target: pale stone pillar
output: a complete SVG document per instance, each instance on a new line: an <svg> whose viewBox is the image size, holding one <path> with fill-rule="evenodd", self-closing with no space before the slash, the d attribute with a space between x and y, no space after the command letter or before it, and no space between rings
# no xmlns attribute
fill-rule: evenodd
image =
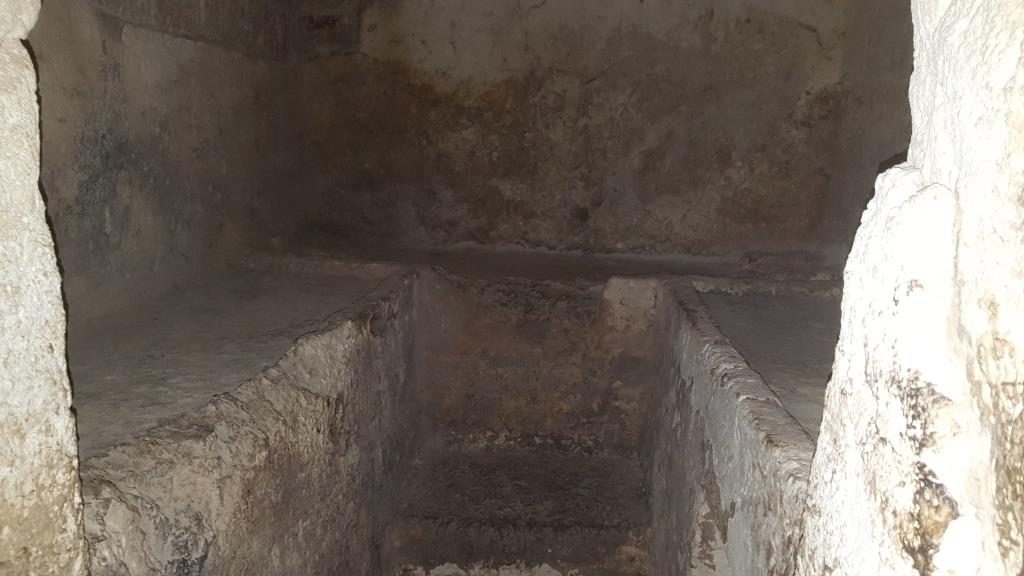
<svg viewBox="0 0 1024 576"><path fill-rule="evenodd" d="M879 177L875 197L865 214L846 268L842 328L818 449L814 461L799 572L807 576L851 574L903 574L1018 575L1022 570L1024 503L1024 179L1024 3L1019 0L914 0L915 70L911 84L913 136L908 162Z"/></svg>
<svg viewBox="0 0 1024 576"><path fill-rule="evenodd" d="M77 464L77 444L65 358L65 317L55 253L38 184L40 144L35 70L22 41L34 23L39 9L39 0L0 0L0 575L77 575L85 573L85 547L82 529L82 511Z"/></svg>

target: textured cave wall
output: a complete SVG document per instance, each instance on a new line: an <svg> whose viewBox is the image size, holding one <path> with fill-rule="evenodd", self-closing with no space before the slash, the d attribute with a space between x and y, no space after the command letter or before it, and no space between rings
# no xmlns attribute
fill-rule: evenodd
<svg viewBox="0 0 1024 576"><path fill-rule="evenodd" d="M384 292L365 301L321 329L301 336L283 357L234 390L218 395L202 408L168 419L142 440L123 443L85 461L82 470L87 538L90 543L92 576L376 575L385 573L381 551L386 528L394 514L394 496L424 433L416 399L415 334L418 308L413 275L404 275L387 284Z"/></svg>
<svg viewBox="0 0 1024 576"><path fill-rule="evenodd" d="M42 183L56 239L72 321L106 310L124 298L156 290L192 270L216 261L240 245L241 229L253 197L272 185L277 163L275 131L283 120L275 96L280 64L243 56L242 47L224 47L176 36L173 23L164 29L135 26L83 2L48 0L29 39L39 70L42 123ZM261 22L253 15L248 22Z"/></svg>
<svg viewBox="0 0 1024 576"><path fill-rule="evenodd" d="M603 292L593 286L504 279L499 282L471 280L436 275L424 277L425 307L438 322L422 324L419 338L423 343L423 403L438 430L468 438L558 438L576 445L629 454L637 451L644 407L644 385L649 378L654 290L651 280L611 279Z"/></svg>
<svg viewBox="0 0 1024 576"><path fill-rule="evenodd" d="M910 0L863 0L849 3L845 38L843 44L843 93L840 124L834 146L832 176L820 238L823 245L834 247L837 254L845 259L864 208L874 193L874 181L880 172L903 161L910 141L911 123L908 90L913 64L913 30L911 18Z"/></svg>
<svg viewBox="0 0 1024 576"><path fill-rule="evenodd" d="M0 336L0 478L0 575L85 575L85 552L74 418L70 409L71 393L64 356L66 325L54 250L38 185L39 163L39 138L35 72L22 40L35 21L40 4L32 0L5 0L0 3Z"/></svg>
<svg viewBox="0 0 1024 576"><path fill-rule="evenodd" d="M829 185L829 152L836 130L843 2L780 0L771 3L649 0L526 2L507 0L471 1L374 0L363 6L357 36L324 57L307 60L296 76L297 142L301 142L293 183L270 212L295 215L291 227L267 221L271 234L329 248L341 246L447 246L463 242L605 252L711 253L807 248L817 235Z"/></svg>
<svg viewBox="0 0 1024 576"><path fill-rule="evenodd" d="M908 162L881 176L847 264L840 340L812 473L800 574L838 574L1020 574L1024 566L1024 352L1024 251L1020 242L1024 203L1024 5L1014 0L913 0L915 69L910 88L913 130Z"/></svg>

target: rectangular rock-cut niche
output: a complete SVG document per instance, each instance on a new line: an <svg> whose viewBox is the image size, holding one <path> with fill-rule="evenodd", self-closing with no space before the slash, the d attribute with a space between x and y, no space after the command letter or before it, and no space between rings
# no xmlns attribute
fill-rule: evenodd
<svg viewBox="0 0 1024 576"><path fill-rule="evenodd" d="M317 332L302 337L272 367L193 414L178 417L138 439L85 461L83 475L93 575L467 574L517 565L523 573L597 575L790 574L814 444L722 334L688 279L613 278L605 283L475 279L419 270Z"/></svg>
<svg viewBox="0 0 1024 576"><path fill-rule="evenodd" d="M422 311L417 328L421 406L433 432L402 490L400 514L388 535L386 549L396 573L451 574L441 567L449 563L465 569L517 565L532 569L585 574L645 574L649 514L639 446L651 375L656 281L612 278L607 284L475 279L437 274L421 277Z"/></svg>

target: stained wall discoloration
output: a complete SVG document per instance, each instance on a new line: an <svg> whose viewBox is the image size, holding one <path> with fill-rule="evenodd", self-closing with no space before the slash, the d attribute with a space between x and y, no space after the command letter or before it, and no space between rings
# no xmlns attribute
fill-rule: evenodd
<svg viewBox="0 0 1024 576"><path fill-rule="evenodd" d="M95 0L95 6L121 21L169 35L182 37L210 43L257 56L281 59L287 55L292 17L292 2L261 2L250 0L229 0L212 3L195 0L170 2L163 0Z"/></svg>
<svg viewBox="0 0 1024 576"><path fill-rule="evenodd" d="M795 2L767 6L732 3L611 2L598 5L552 2L528 5L511 1L430 3L410 1L368 3L363 11L358 51L307 63L298 74L299 141L302 158L294 176L303 184L290 192L280 209L301 209L291 228L267 225L286 237L305 232L303 243L320 247L388 243L419 248L463 242L616 252L709 253L806 247L818 231L830 175L829 150L837 122L840 7L831 3Z"/></svg>
<svg viewBox="0 0 1024 576"><path fill-rule="evenodd" d="M845 258L849 251L855 231L865 207L874 193L874 181L879 173L905 160L911 134L910 106L908 92L913 63L913 30L909 0L863 0L848 3L844 38L842 44L842 89L845 95L841 102L841 118L832 151L833 164L828 196L828 206L822 216L823 224L819 238L822 243L836 245L837 255Z"/></svg>
<svg viewBox="0 0 1024 576"><path fill-rule="evenodd" d="M511 279L492 281L455 277L427 276L423 285L425 307L438 323L420 326L424 355L424 388L428 393L426 411L440 429L460 435L491 435L560 437L575 443L632 453L636 451L646 407L645 396L652 358L653 280L614 280L604 287L587 283L570 284Z"/></svg>
<svg viewBox="0 0 1024 576"><path fill-rule="evenodd" d="M272 186L276 167L274 126L287 119L274 117L276 67L221 48L124 23L85 2L47 1L38 24L28 39L39 69L42 119L42 184L58 247L72 321L99 313L128 298L160 290L186 272L220 261L240 245L240 224L250 209L252 197Z"/></svg>
<svg viewBox="0 0 1024 576"><path fill-rule="evenodd" d="M421 249L470 243L619 253L718 254L806 249L836 228L822 219L829 208L830 156L846 91L840 82L843 2L777 1L768 6L743 1L571 3L461 2L307 0L285 9L241 0L200 11L151 0L92 5L55 0L45 6L41 25L29 39L41 68L44 164L42 177L65 271L73 319L103 310L140 292L155 291L241 247L284 249Z"/></svg>
<svg viewBox="0 0 1024 576"><path fill-rule="evenodd" d="M75 424L71 408L71 392L64 355L66 324L53 240L46 224L44 207L38 184L39 168L39 142L36 79L29 53L21 42L35 20L37 1L7 0L0 2L0 336L0 479L0 575L9 576L28 574L81 576L86 572Z"/></svg>

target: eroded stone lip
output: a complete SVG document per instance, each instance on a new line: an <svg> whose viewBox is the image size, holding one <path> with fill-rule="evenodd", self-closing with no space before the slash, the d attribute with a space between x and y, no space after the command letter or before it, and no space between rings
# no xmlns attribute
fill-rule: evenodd
<svg viewBox="0 0 1024 576"><path fill-rule="evenodd" d="M654 469L670 471L664 477L652 476L655 509L652 551L654 573L681 573L698 568L733 573L790 573L795 567L795 556L802 529L802 519L814 442L786 411L779 399L722 334L695 288L684 279L665 281L659 296L660 341L667 349L661 371L658 407L651 417L655 438ZM658 506L658 498L670 501L678 486L692 486L693 499L681 505ZM692 514L699 522L681 531L672 527L685 526ZM671 551L685 549L682 556Z"/></svg>
<svg viewBox="0 0 1024 576"><path fill-rule="evenodd" d="M370 525L361 532L341 527L352 518L345 510L349 502L364 500L363 506L375 507L374 485L381 465L368 463L351 467L364 473L348 482L336 481L354 447L370 451L374 445L388 446L389 462L407 458L413 419L393 411L413 409L407 378L414 274L403 274L372 282L368 298L340 315L320 317L316 329L298 337L276 362L236 388L217 394L207 405L171 419L139 437L87 460L82 468L87 524L94 573L145 573L173 568L184 575L208 570L243 574L256 548L284 546L303 557L301 570L289 551L273 573L329 573L370 565ZM302 551L292 529L308 525ZM407 431L376 427L380 422L405 423ZM362 436L372 425L379 431L371 437ZM385 399L376 395L387 388Z"/></svg>
<svg viewBox="0 0 1024 576"><path fill-rule="evenodd" d="M213 396L226 393L278 362L302 336L331 328L365 313L366 309L403 281L403 271L385 267L307 266L300 260L288 269L240 267L216 273L198 282L70 328L70 371L74 379L81 457L86 460L117 444L131 440L167 420L201 409Z"/></svg>
<svg viewBox="0 0 1024 576"><path fill-rule="evenodd" d="M698 279L694 283L714 322L750 365L762 377L786 410L812 438L817 439L822 418L825 392L831 375L840 323L840 287L834 282L784 282L753 280Z"/></svg>

